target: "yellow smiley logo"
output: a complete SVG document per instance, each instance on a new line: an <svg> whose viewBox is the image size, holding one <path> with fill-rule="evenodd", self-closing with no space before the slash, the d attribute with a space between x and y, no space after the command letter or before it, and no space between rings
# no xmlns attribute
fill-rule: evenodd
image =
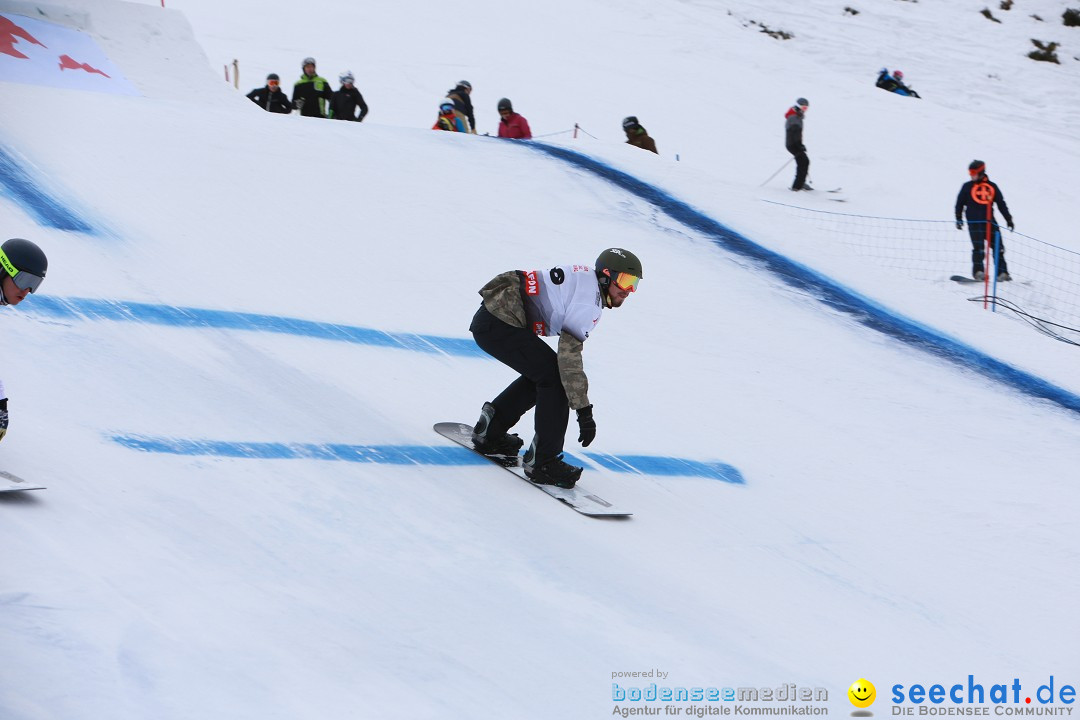
<svg viewBox="0 0 1080 720"><path fill-rule="evenodd" d="M876 700L876 690L873 684L865 679L859 679L848 688L848 696L851 703L858 708L867 708Z"/></svg>

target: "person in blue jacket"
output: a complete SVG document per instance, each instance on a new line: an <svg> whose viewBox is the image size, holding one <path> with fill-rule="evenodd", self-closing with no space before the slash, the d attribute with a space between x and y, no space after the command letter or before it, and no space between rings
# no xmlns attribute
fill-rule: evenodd
<svg viewBox="0 0 1080 720"><path fill-rule="evenodd" d="M891 75L887 68L883 68L879 73L876 85L879 88L905 96L920 98L917 92L903 82L904 75L901 70L895 70Z"/></svg>

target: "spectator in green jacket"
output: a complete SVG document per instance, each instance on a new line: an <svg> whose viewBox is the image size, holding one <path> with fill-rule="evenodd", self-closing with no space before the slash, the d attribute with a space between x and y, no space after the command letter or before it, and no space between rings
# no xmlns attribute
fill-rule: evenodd
<svg viewBox="0 0 1080 720"><path fill-rule="evenodd" d="M327 117L327 104L334 97L328 81L316 74L316 63L314 58L308 57L302 61L303 74L299 80L295 83L292 98L293 105L303 117Z"/></svg>

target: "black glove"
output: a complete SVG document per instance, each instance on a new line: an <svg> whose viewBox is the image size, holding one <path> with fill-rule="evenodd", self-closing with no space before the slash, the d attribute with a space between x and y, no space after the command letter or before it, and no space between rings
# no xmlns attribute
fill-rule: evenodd
<svg viewBox="0 0 1080 720"><path fill-rule="evenodd" d="M1014 221L1010 220L1007 222L1007 226L1010 231L1014 231L1015 229Z"/></svg>
<svg viewBox="0 0 1080 720"><path fill-rule="evenodd" d="M0 400L0 439L1 441L6 434L8 426L8 399L6 398Z"/></svg>
<svg viewBox="0 0 1080 720"><path fill-rule="evenodd" d="M589 405L576 411L580 431L578 440L583 447L588 447L595 437L596 433L596 424L592 414L593 406Z"/></svg>
<svg viewBox="0 0 1080 720"><path fill-rule="evenodd" d="M956 227L959 231L963 229L963 222L961 219L957 219L956 222Z"/></svg>

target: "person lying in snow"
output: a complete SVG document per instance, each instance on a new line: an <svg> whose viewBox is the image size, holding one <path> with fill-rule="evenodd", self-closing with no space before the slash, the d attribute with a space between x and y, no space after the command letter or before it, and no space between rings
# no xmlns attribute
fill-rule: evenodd
<svg viewBox="0 0 1080 720"><path fill-rule="evenodd" d="M904 73L900 70L895 70L891 75L887 68L883 68L880 72L876 83L876 87L905 96L920 98L919 94L903 83Z"/></svg>

